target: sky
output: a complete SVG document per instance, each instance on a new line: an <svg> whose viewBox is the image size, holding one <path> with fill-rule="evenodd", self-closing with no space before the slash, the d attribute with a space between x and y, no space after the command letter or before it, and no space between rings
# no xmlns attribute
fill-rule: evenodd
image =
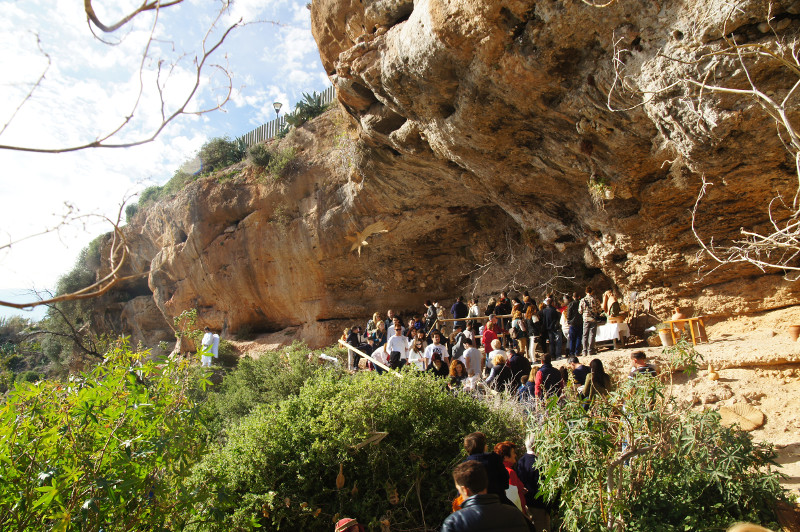
<svg viewBox="0 0 800 532"><path fill-rule="evenodd" d="M130 148L98 148L58 154L31 153L0 148L0 289L53 289L59 276L70 270L83 246L112 227L102 217L116 219L123 201L150 185L161 185L209 139L222 136L235 138L274 118L273 101L283 103L282 113L293 108L304 92L321 91L330 85L310 30L310 13L304 0L238 0L220 14L220 1L192 0L138 16L114 33L95 32L105 43L91 34L80 2L61 0L0 0L0 121L0 145L53 149L80 145L105 136L130 119L109 142L133 142L150 137L162 121L162 99L167 117L185 101L196 76L195 60L217 43L226 29L241 19L245 24L235 29L210 57L201 74L200 88L186 108L190 112L213 108L223 102L229 83L234 89L223 110L204 114L185 114L170 123L153 142ZM114 23L141 3L137 0L95 0L94 8L103 24ZM76 220L60 230L25 239L53 228L67 213ZM230 83L223 69L230 73Z"/></svg>

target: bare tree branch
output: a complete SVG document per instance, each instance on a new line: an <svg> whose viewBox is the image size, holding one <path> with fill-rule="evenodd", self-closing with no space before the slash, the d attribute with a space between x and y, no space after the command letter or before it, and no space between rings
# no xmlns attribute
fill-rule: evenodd
<svg viewBox="0 0 800 532"><path fill-rule="evenodd" d="M156 10L182 3L184 0L175 0L164 2L157 0L149 2L146 0L136 9L121 19L117 22L110 25L105 25L100 21L95 12L92 4L92 0L84 0L84 8L87 18L87 22L94 25L104 32L109 33L115 31L125 25L139 14L147 11Z"/></svg>

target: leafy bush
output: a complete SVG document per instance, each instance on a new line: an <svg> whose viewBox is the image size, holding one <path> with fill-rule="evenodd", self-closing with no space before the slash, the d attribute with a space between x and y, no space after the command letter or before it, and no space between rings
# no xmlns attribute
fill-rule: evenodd
<svg viewBox="0 0 800 532"><path fill-rule="evenodd" d="M294 148L288 148L281 150L274 153L267 167L267 171L277 179L282 177L291 170L296 156Z"/></svg>
<svg viewBox="0 0 800 532"><path fill-rule="evenodd" d="M125 211L126 223L130 224L131 221L138 211L138 204L134 203L126 205Z"/></svg>
<svg viewBox="0 0 800 532"><path fill-rule="evenodd" d="M327 109L326 105L322 104L322 96L315 91L311 94L303 93L303 99L297 103L295 112L298 112L308 120L320 115Z"/></svg>
<svg viewBox="0 0 800 532"><path fill-rule="evenodd" d="M312 353L304 343L296 342L280 351L268 351L261 353L257 359L246 357L240 359L236 368L227 375L218 389L208 395L208 407L215 426L230 425L237 423L259 405L271 405L299 392L305 382L322 370L327 371L332 369L308 361L309 357ZM219 349L222 357L222 342Z"/></svg>
<svg viewBox="0 0 800 532"><path fill-rule="evenodd" d="M774 454L770 447L754 444L747 433L720 425L718 414L712 411L694 412L689 405L676 402L660 380L648 376L633 380L627 379L605 400L599 398L587 409L583 401L573 395L560 402L552 401L530 426L543 472L543 488L552 498L560 494L560 513L563 518L562 529L568 531L623 529L633 531L723 530L734 522L742 520L767 524L775 521L774 502L784 497L778 474L769 470ZM668 365L668 374L679 364L692 369L696 361L690 350L682 349Z"/></svg>
<svg viewBox="0 0 800 532"><path fill-rule="evenodd" d="M204 173L218 170L236 163L242 160L245 154L241 146L236 142L227 137L209 139L198 152L198 156L202 163L202 169Z"/></svg>
<svg viewBox="0 0 800 532"><path fill-rule="evenodd" d="M182 484L190 469L205 450L205 432L198 414L198 406L188 398L189 391L206 381L193 379L186 363L168 360L161 363L146 360L145 353L132 353L128 345L122 344L111 352L105 362L86 374L71 378L68 383L45 381L19 385L8 397L0 412L0 461L3 465L0 481L0 527L4 530L55 530L180 529L189 515L193 496Z"/></svg>
<svg viewBox="0 0 800 532"><path fill-rule="evenodd" d="M265 167L269 164L273 154L266 144L262 143L258 143L250 147L247 151L247 156L250 163L256 166Z"/></svg>
<svg viewBox="0 0 800 532"><path fill-rule="evenodd" d="M16 375L16 382L20 383L21 382L25 382L32 383L36 382L40 380L42 376L38 373L34 371L25 371Z"/></svg>
<svg viewBox="0 0 800 532"><path fill-rule="evenodd" d="M520 441L522 422L491 410L488 405L469 396L449 393L441 381L430 375L410 371L402 379L366 372L345 378L334 372L323 372L309 379L298 393L278 403L258 407L238 425L231 428L225 445L212 451L194 470L191 486L206 498L199 508L208 528L218 531L261 526L271 529L328 531L339 516L355 516L375 529L383 518L396 530L428 530L438 525L449 513L451 501L456 495L450 471L463 457L462 436L481 429L491 441L510 439ZM345 480L342 490L335 489L340 463ZM385 431L385 437L374 443L364 443L371 437L380 438Z"/></svg>

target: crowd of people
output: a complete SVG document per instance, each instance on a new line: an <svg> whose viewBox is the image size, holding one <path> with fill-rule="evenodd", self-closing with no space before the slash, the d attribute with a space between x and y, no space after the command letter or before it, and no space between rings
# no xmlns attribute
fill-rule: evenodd
<svg viewBox="0 0 800 532"><path fill-rule="evenodd" d="M507 292L501 292L498 298L491 297L482 311L477 298L465 302L459 296L450 309L450 319L443 307L436 302L426 301L424 313L407 317L406 321L391 310L384 317L376 311L363 330L358 324L343 331L342 340L358 349L350 351L351 369L356 371L362 368L361 351L379 363L365 361L362 367L382 373L388 368L398 370L407 366L446 378L448 387L473 391L488 388L495 390L509 390L521 399L541 398L560 393L569 380L564 371L552 368L552 361L564 356L570 356L570 366L586 368L578 362L578 355L594 355L596 351L595 337L598 324L606 319L621 316L620 305L610 290L605 293L602 302L595 297L593 287L587 286L583 298L575 294L558 299L552 294L546 295L540 305L526 292L518 298L509 298ZM587 397L606 392L606 376L600 359L594 359L586 370L575 373L575 380ZM586 375L590 376L588 389L585 384ZM541 367L534 368L532 364L541 362Z"/></svg>
<svg viewBox="0 0 800 532"><path fill-rule="evenodd" d="M599 358L593 358L588 366L581 363L579 355L595 355L594 333L601 319L621 315L619 304L608 292L602 302L595 297L593 287L586 287L584 297L564 297L560 301L548 294L539 306L526 292L521 299L510 299L503 292L498 299L491 298L482 313L476 299L465 304L460 297L453 305L448 319L442 307L430 301L426 301L426 313L403 320L390 310L385 319L376 312L368 322L364 334L358 325L344 331L343 339L381 364L367 363L364 368L382 372L387 368L400 370L406 366L442 377L450 389L478 391L483 388L511 394L523 402L561 396L567 386L574 386L589 406L592 401L613 391L614 382ZM539 478L531 435L525 440L526 452L518 456L516 444L510 441L498 442L491 451L483 434L478 432L465 436L464 445L467 459L453 469L453 477L459 496L453 503L453 512L442 524L442 532L493 530L515 531L548 530L550 525L549 509L558 503L538 498ZM631 353L630 379L645 375L656 376L656 371L642 350ZM559 370L551 364L563 354L569 358ZM353 371L361 367L357 352L353 352ZM449 335L443 323L453 323Z"/></svg>

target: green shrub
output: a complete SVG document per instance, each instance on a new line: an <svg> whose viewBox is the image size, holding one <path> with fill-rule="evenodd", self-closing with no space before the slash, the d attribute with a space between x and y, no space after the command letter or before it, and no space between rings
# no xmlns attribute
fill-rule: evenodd
<svg viewBox="0 0 800 532"><path fill-rule="evenodd" d="M271 160L267 166L267 170L275 179L279 179L288 173L293 168L296 156L294 148L287 148L273 153Z"/></svg>
<svg viewBox="0 0 800 532"><path fill-rule="evenodd" d="M247 157L251 164L261 167L267 167L272 157L272 152L266 144L262 143L258 143L250 147L247 151Z"/></svg>
<svg viewBox="0 0 800 532"><path fill-rule="evenodd" d="M229 373L215 392L209 394L208 407L216 426L229 425L237 423L257 406L264 404L275 404L288 397L297 394L305 382L324 368L317 364L308 362L310 351L302 342L296 342L280 351L268 351L261 353L257 359L246 357L239 360L236 369ZM222 341L219 348L222 357Z"/></svg>
<svg viewBox="0 0 800 532"><path fill-rule="evenodd" d="M202 163L202 171L205 173L221 169L241 161L245 154L240 145L226 137L209 139L198 152L198 156Z"/></svg>
<svg viewBox="0 0 800 532"><path fill-rule="evenodd" d="M40 380L42 376L38 373L34 371L25 371L16 375L15 381L19 383L22 382L32 383L36 382Z"/></svg>
<svg viewBox="0 0 800 532"><path fill-rule="evenodd" d="M308 120L320 115L325 112L327 106L322 104L322 96L315 91L311 94L303 93L303 98L296 106L296 111L303 115Z"/></svg>
<svg viewBox="0 0 800 532"><path fill-rule="evenodd" d="M191 467L205 451L205 434L196 405L187 394L206 381L193 378L185 362L168 360L158 363L147 360L145 354L131 352L123 343L111 352L105 362L86 374L71 377L69 383L42 381L35 384L17 384L0 411L0 460L3 464L0 479L0 527L4 530L37 531L46 530L177 530L183 528L193 506L192 495L183 484Z"/></svg>
<svg viewBox="0 0 800 532"><path fill-rule="evenodd" d="M375 530L380 519L388 519L393 530L431 530L450 513L451 501L456 495L451 476L452 467L464 458L463 436L478 429L484 431L491 442L510 439L520 442L523 422L492 410L487 404L465 394L455 395L447 391L442 381L428 374L408 371L403 379L366 372L345 378L334 372L323 372L309 379L297 394L278 403L260 406L230 430L225 445L215 449L195 468L191 485L206 497L199 508L209 530L228 530L260 526L271 529L328 531L339 516L355 516ZM338 491L335 486L341 463L345 480L344 488ZM379 442L366 444L366 439L387 433Z"/></svg>
<svg viewBox="0 0 800 532"><path fill-rule="evenodd" d="M126 205L125 211L126 223L130 224L131 221L138 211L138 204L134 203Z"/></svg>
<svg viewBox="0 0 800 532"><path fill-rule="evenodd" d="M542 488L552 497L560 496L560 514L563 519L562 531L615 530L675 532L689 530L723 530L736 521L751 521L767 525L775 521L774 502L785 497L777 473L770 471L774 454L770 447L754 444L747 433L720 425L718 414L710 410L695 412L686 403L678 403L660 380L648 376L634 380L627 379L605 400L598 398L587 411L583 401L571 394L560 402L551 401L543 415L532 417L529 429L535 436L535 445L543 473ZM679 365L691 368L697 361L692 349L682 349L667 366L669 375Z"/></svg>
<svg viewBox="0 0 800 532"><path fill-rule="evenodd" d="M149 203L153 203L159 200L163 196L162 191L162 187L154 185L147 188L140 193L138 203L141 208Z"/></svg>

